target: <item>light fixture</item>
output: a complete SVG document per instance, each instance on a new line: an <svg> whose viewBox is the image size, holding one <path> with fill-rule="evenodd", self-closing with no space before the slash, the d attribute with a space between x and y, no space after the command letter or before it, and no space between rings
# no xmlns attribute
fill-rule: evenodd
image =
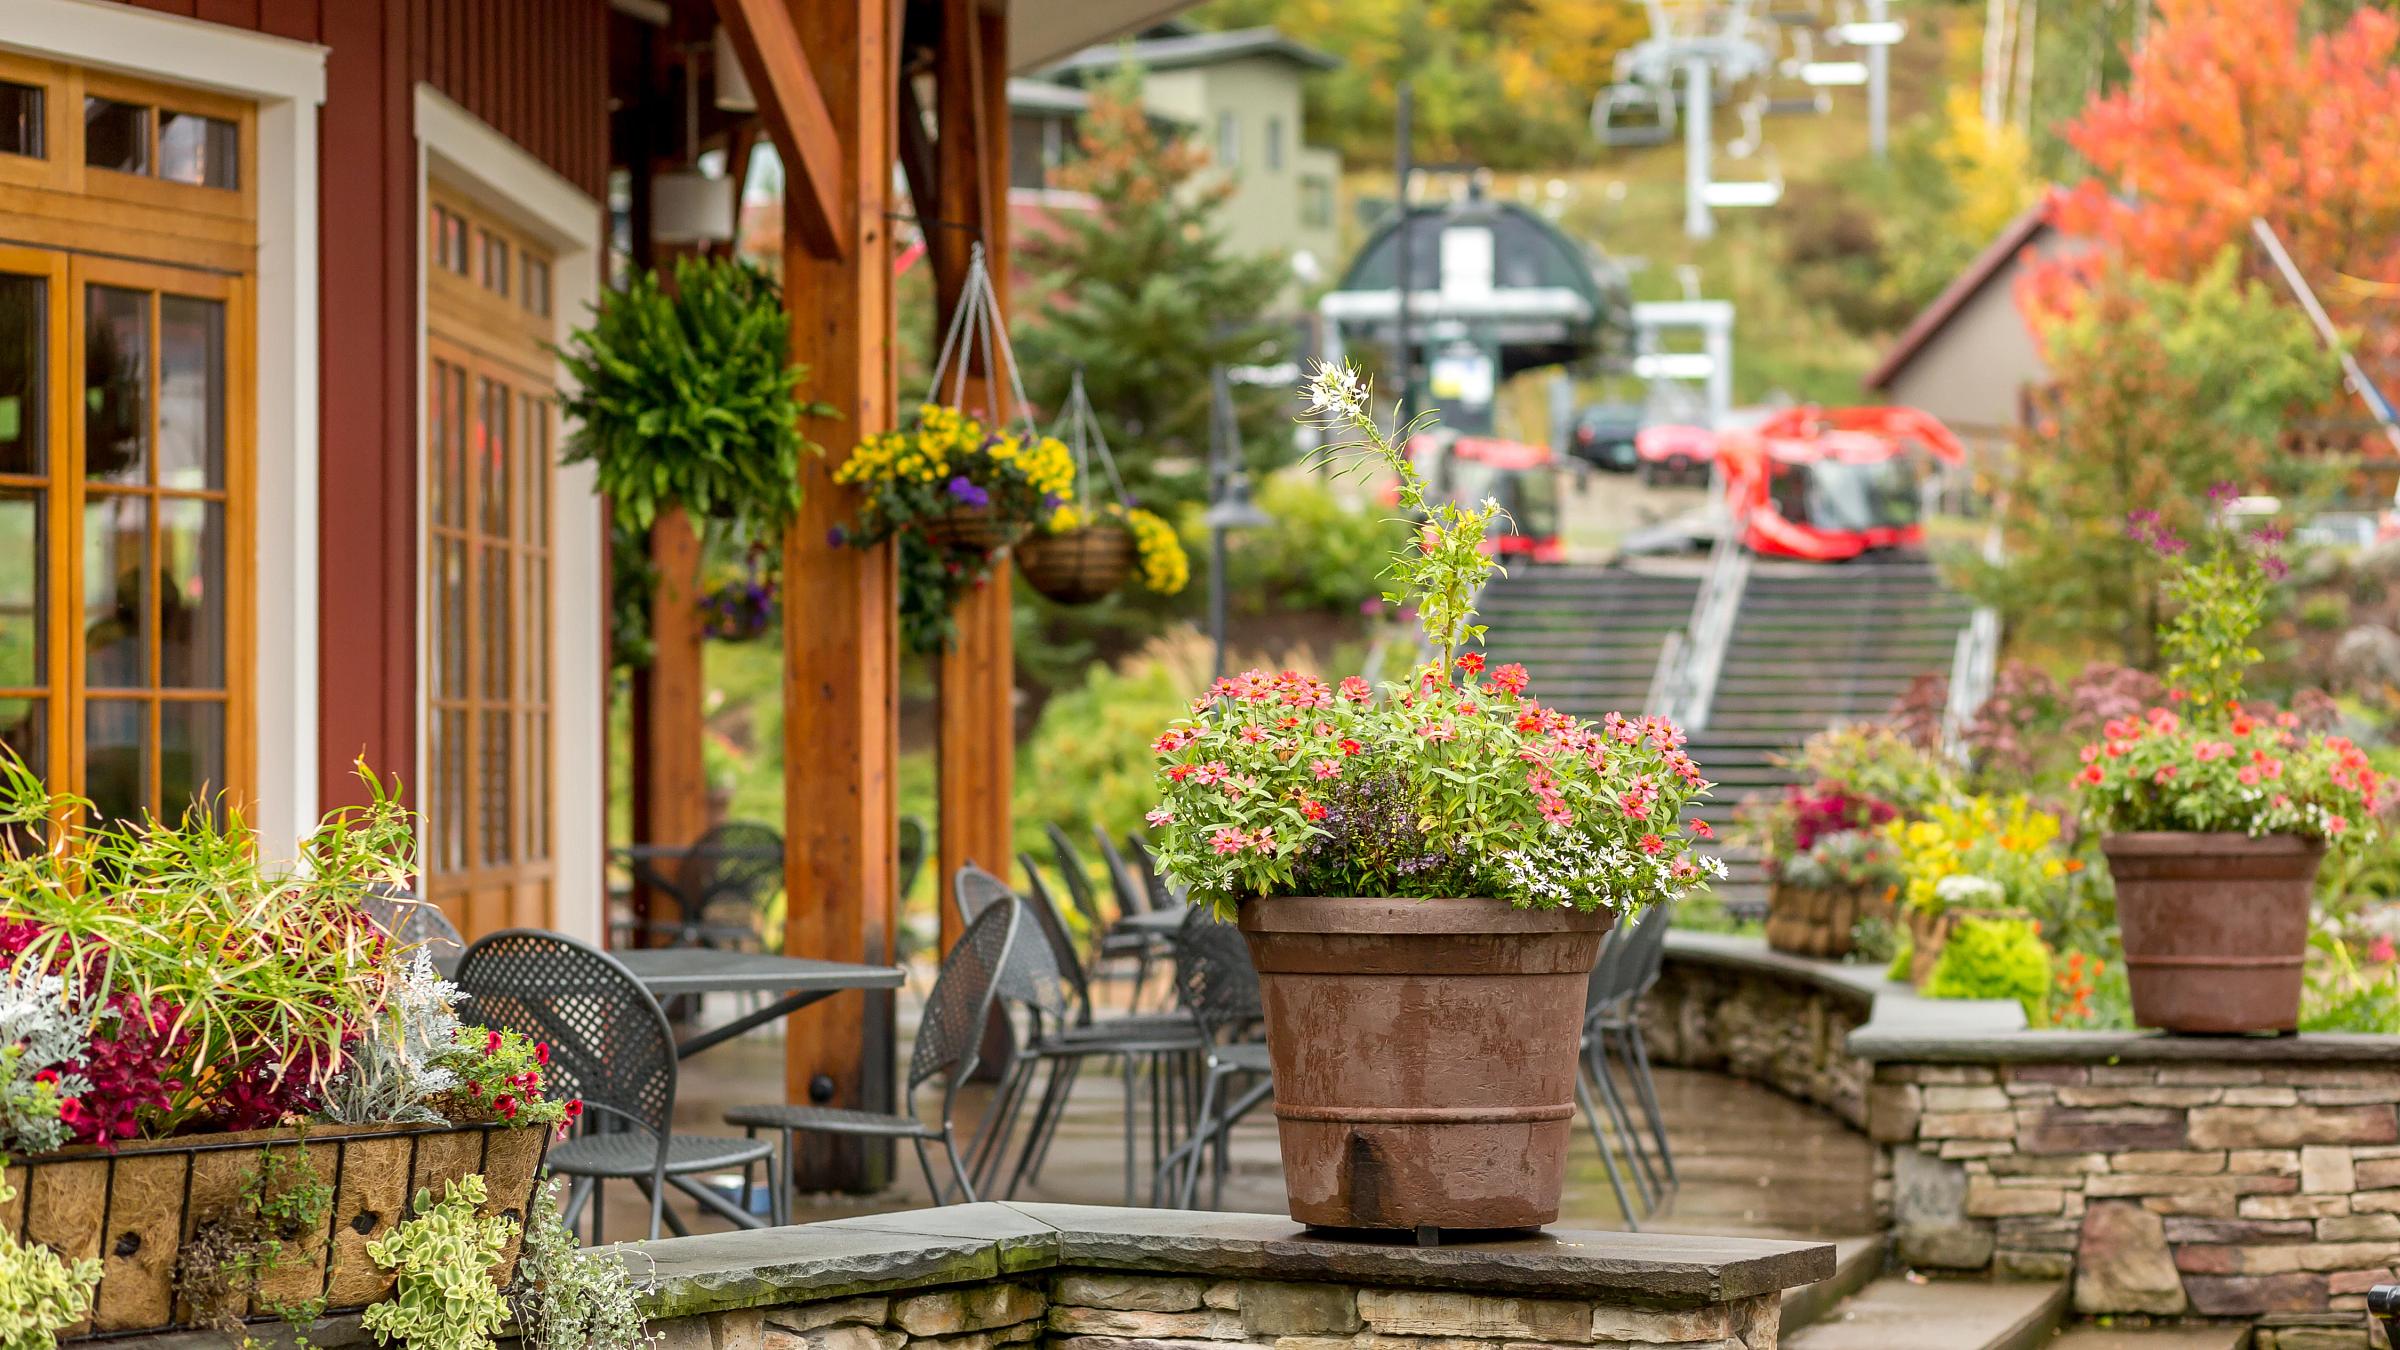
<svg viewBox="0 0 2400 1350"><path fill-rule="evenodd" d="M1831 29L1829 34L1834 41L1855 46L1887 46L1897 44L1905 36L1905 24L1899 21L1881 20L1840 24Z"/></svg>
<svg viewBox="0 0 2400 1350"><path fill-rule="evenodd" d="M715 28L712 41L712 56L714 79L714 106L722 111L748 113L757 111L757 102L727 28L720 24Z"/></svg>
<svg viewBox="0 0 2400 1350"><path fill-rule="evenodd" d="M651 235L654 243L676 245L709 245L733 240L736 221L733 178L711 176L700 168L696 46L688 51L683 71L686 100L685 155L693 162L684 167L655 174L651 183Z"/></svg>

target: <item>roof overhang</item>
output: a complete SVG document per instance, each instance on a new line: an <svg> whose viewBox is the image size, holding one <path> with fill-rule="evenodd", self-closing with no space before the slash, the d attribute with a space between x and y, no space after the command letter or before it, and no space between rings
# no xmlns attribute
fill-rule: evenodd
<svg viewBox="0 0 2400 1350"><path fill-rule="evenodd" d="M1010 22L1008 64L1011 72L1022 73L1044 68L1085 49L1130 34L1191 7L1195 0L1017 0L1009 6Z"/></svg>

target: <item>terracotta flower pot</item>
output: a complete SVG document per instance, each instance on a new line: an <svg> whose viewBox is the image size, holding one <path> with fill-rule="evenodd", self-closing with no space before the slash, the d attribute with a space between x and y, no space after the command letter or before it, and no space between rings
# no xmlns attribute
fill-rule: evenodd
<svg viewBox="0 0 2400 1350"><path fill-rule="evenodd" d="M1574 1093L1587 981L1613 914L1522 910L1493 899L1308 898L1252 900L1241 907L1240 922L1261 978L1289 1212L1297 1222L1327 1228L1472 1230L1536 1227L1556 1220L1576 1110Z"/></svg>
<svg viewBox="0 0 2400 1350"><path fill-rule="evenodd" d="M402 1220L414 1191L428 1188L438 1199L447 1183L474 1172L484 1175L490 1196L484 1212L522 1221L536 1185L550 1130L481 1125L457 1128L392 1126L287 1128L121 1143L111 1152L83 1145L8 1162L4 1178L17 1195L0 1209L0 1230L46 1244L72 1258L98 1257L105 1263L89 1322L66 1330L68 1336L163 1330L207 1315L176 1300L174 1273L181 1246L205 1226L232 1216L271 1152L285 1158L304 1148L306 1161L333 1194L323 1226L284 1239L285 1253L248 1308L235 1311L256 1320L272 1316L274 1306L324 1297L330 1310L352 1310L388 1297L393 1279L366 1254L365 1246ZM509 1242L496 1275L505 1280L515 1267L519 1243Z"/></svg>
<svg viewBox="0 0 2400 1350"><path fill-rule="evenodd" d="M2325 850L2323 844L2293 836L2252 837L2233 833L2138 832L2105 836L2101 844L2116 886L2118 915L2135 1019L2139 1024L2182 1033L2219 1034L2297 1029L2313 884Z"/></svg>
<svg viewBox="0 0 2400 1350"><path fill-rule="evenodd" d="M1060 532L1034 534L1015 546L1013 557L1019 571L1033 590L1056 603L1071 605L1090 604L1118 590L1133 570L1137 553L1131 534L1121 525L1107 520Z"/></svg>

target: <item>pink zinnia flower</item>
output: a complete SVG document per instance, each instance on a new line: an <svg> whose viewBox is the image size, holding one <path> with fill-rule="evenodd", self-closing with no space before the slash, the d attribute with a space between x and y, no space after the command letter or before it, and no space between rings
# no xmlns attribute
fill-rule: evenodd
<svg viewBox="0 0 2400 1350"><path fill-rule="evenodd" d="M1195 776L1197 782L1203 785L1211 785L1224 781L1229 771L1224 763L1217 761L1211 761L1198 767Z"/></svg>
<svg viewBox="0 0 2400 1350"><path fill-rule="evenodd" d="M1493 683L1510 694L1520 694L1529 684L1529 675L1525 667L1517 662L1500 665L1493 673Z"/></svg>
<svg viewBox="0 0 2400 1350"><path fill-rule="evenodd" d="M1471 675L1481 673L1485 665L1485 657L1479 652L1469 652L1459 656L1456 660L1457 667Z"/></svg>
<svg viewBox="0 0 2400 1350"><path fill-rule="evenodd" d="M1247 846L1247 840L1240 829L1228 826L1220 826L1211 837L1211 845L1214 851L1221 855L1229 855L1239 853Z"/></svg>
<svg viewBox="0 0 2400 1350"><path fill-rule="evenodd" d="M1456 737L1455 729L1445 720L1427 724L1419 729L1419 734L1428 740L1434 742L1447 742L1454 741Z"/></svg>
<svg viewBox="0 0 2400 1350"><path fill-rule="evenodd" d="M1338 747L1344 756L1354 756L1362 752L1363 747L1359 741L1349 738L1344 738L1338 743Z"/></svg>
<svg viewBox="0 0 2400 1350"><path fill-rule="evenodd" d="M1341 765L1337 759L1320 759L1313 762L1311 767L1314 775L1319 781L1338 778L1341 773Z"/></svg>
<svg viewBox="0 0 2400 1350"><path fill-rule="evenodd" d="M1144 818L1147 824L1155 828L1164 826L1172 822L1175 818L1175 813L1163 807L1153 809L1146 813Z"/></svg>
<svg viewBox="0 0 2400 1350"><path fill-rule="evenodd" d="M1643 835L1639 841L1639 847L1647 854L1654 856L1664 851L1667 843L1658 835L1653 833Z"/></svg>
<svg viewBox="0 0 2400 1350"><path fill-rule="evenodd" d="M1353 702L1364 703L1372 697L1372 688L1363 677L1351 676L1342 680L1340 687L1340 696Z"/></svg>

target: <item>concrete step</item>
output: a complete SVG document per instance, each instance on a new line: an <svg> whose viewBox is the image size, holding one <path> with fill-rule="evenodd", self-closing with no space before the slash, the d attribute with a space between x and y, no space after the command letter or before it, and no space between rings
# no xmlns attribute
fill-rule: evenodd
<svg viewBox="0 0 2400 1350"><path fill-rule="evenodd" d="M2032 1350L2046 1344L2068 1309L2067 1283L1926 1280L1906 1273L1876 1278L1814 1323L1780 1339L1781 1350Z"/></svg>
<svg viewBox="0 0 2400 1350"><path fill-rule="evenodd" d="M1838 1304L1884 1274L1888 1261L1888 1241L1882 1233L1835 1239L1836 1269L1832 1276L1818 1283L1784 1291L1781 1302L1781 1334L1786 1337L1799 1328L1820 1320Z"/></svg>
<svg viewBox="0 0 2400 1350"><path fill-rule="evenodd" d="M2047 1344L2046 1350L2242 1350L2250 1344L2249 1328L2238 1325L2195 1325L2115 1328L2092 1325L2072 1325Z"/></svg>

